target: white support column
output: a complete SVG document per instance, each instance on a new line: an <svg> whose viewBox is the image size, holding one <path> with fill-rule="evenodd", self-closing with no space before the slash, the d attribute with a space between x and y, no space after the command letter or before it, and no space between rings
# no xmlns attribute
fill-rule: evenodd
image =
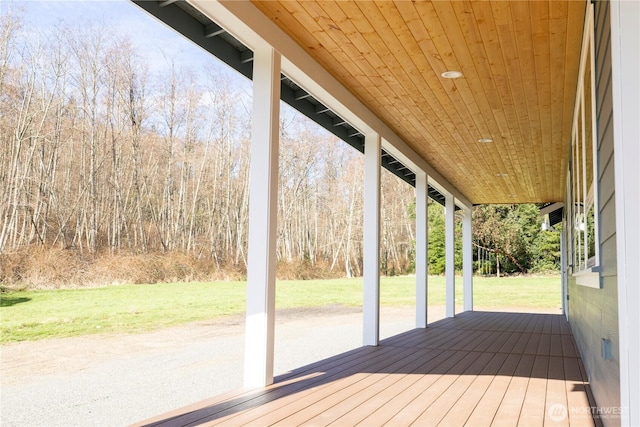
<svg viewBox="0 0 640 427"><path fill-rule="evenodd" d="M614 141L617 272L619 338L620 396L622 411L620 424L624 426L631 425L636 426L640 425L640 330L640 288L638 280L640 276L640 225L638 218L640 207L640 170L637 165L640 154L640 125L638 119L640 115L640 60L638 54L640 50L640 3L636 1L611 1L611 39Z"/></svg>
<svg viewBox="0 0 640 427"><path fill-rule="evenodd" d="M463 233L463 287L464 311L473 311L473 260L472 237L472 210L464 208L464 213L462 235Z"/></svg>
<svg viewBox="0 0 640 427"><path fill-rule="evenodd" d="M455 244L454 240L455 232L455 210L454 197L449 194L445 194L445 246L446 262L445 266L446 286L445 317L455 317Z"/></svg>
<svg viewBox="0 0 640 427"><path fill-rule="evenodd" d="M377 346L379 341L379 316L380 294L380 187L381 165L381 139L378 133L366 133L365 138L364 203L364 237L363 306L363 345Z"/></svg>
<svg viewBox="0 0 640 427"><path fill-rule="evenodd" d="M279 139L280 66L281 56L270 46L254 51L253 70L253 117L250 170L249 245L248 250L246 316L244 383L245 387L262 387L273 383L275 294L276 243L277 229L277 194Z"/></svg>
<svg viewBox="0 0 640 427"><path fill-rule="evenodd" d="M568 286L567 276L566 249L566 234L564 229L559 232L560 236L560 253L561 275L561 288L562 308L562 312L568 321L569 319L568 306L567 302Z"/></svg>
<svg viewBox="0 0 640 427"><path fill-rule="evenodd" d="M421 171L416 172L416 245L415 249L416 259L416 328L426 328L428 323L428 297L427 293L428 287L428 210L427 206L428 198L428 184L426 172Z"/></svg>

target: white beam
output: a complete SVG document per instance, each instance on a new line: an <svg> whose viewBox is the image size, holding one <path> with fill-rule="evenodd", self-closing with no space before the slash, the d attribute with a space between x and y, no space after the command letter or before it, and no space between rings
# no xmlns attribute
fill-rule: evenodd
<svg viewBox="0 0 640 427"><path fill-rule="evenodd" d="M462 229L463 239L463 289L464 311L473 311L473 260L472 237L472 211L470 210L464 209L463 225Z"/></svg>
<svg viewBox="0 0 640 427"><path fill-rule="evenodd" d="M640 210L640 170L637 163L640 158L640 128L638 118L640 114L640 62L638 54L640 50L640 3L635 1L611 1L611 38L614 144L617 270L620 370L620 393L622 412L621 425L640 425L640 331L640 309L640 287L637 282L640 274L640 224L637 217Z"/></svg>
<svg viewBox="0 0 640 427"><path fill-rule="evenodd" d="M449 194L445 194L445 251L446 261L445 266L446 286L445 317L455 317L455 236L455 210L454 197Z"/></svg>
<svg viewBox="0 0 640 427"><path fill-rule="evenodd" d="M363 293L363 345L377 346L379 341L379 316L380 294L380 194L381 160L381 139L378 134L370 132L365 135L364 206L364 250Z"/></svg>
<svg viewBox="0 0 640 427"><path fill-rule="evenodd" d="M296 43L253 4L248 1L225 1L189 0L189 3L216 22L228 32L251 49L266 43L282 54L282 69L284 73L325 105L345 119L364 134L374 131L385 140L384 149L399 160L414 172L421 170L427 172L430 177L430 183L443 192L453 194L460 204L469 208L473 205L463 194L435 170L389 127L354 96Z"/></svg>
<svg viewBox="0 0 640 427"><path fill-rule="evenodd" d="M416 275L416 328L426 328L428 322L427 318L428 310L428 227L428 210L427 206L428 198L427 174L419 171L416 175L416 245L415 249Z"/></svg>
<svg viewBox="0 0 640 427"><path fill-rule="evenodd" d="M279 137L280 67L280 55L271 48L261 48L254 52L252 133L250 172L249 243L247 274L248 276L246 306L246 330L244 384L248 387L261 387L273 383L276 251L277 221L277 192Z"/></svg>
<svg viewBox="0 0 640 427"><path fill-rule="evenodd" d="M539 214L540 217L542 217L563 207L564 207L564 202L556 202L544 208L540 209Z"/></svg>

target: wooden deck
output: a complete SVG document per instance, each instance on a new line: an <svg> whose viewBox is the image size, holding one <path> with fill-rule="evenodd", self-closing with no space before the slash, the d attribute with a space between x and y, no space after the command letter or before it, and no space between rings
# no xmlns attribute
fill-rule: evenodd
<svg viewBox="0 0 640 427"><path fill-rule="evenodd" d="M482 312L466 312L455 317L430 324L428 329L417 329L386 339L377 347L364 347L323 360L278 377L273 385L262 389L240 390L210 399L138 424L149 426L224 425L284 426L307 425L367 426L382 425L500 426L515 425L537 426L556 425L572 426L595 425L588 408L595 405L589 391L588 383L567 322L562 315Z"/></svg>

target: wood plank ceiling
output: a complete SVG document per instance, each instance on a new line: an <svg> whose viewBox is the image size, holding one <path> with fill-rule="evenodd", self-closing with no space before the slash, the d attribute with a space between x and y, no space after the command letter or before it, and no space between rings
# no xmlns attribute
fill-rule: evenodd
<svg viewBox="0 0 640 427"><path fill-rule="evenodd" d="M475 204L502 203L550 202L563 200L582 32L586 2L582 0L490 1L313 1L269 0L252 2L359 99ZM440 75L449 70L461 71L464 77L451 80ZM479 142L486 137L493 142Z"/></svg>

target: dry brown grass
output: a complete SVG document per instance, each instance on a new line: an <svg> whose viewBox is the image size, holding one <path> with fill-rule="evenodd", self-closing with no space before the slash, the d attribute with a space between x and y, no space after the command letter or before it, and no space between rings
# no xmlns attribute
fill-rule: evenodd
<svg viewBox="0 0 640 427"><path fill-rule="evenodd" d="M114 254L108 253L89 254L74 250L56 248L50 249L35 246L15 252L0 255L0 286L4 290L49 289L77 287L93 287L127 283L139 284L144 283L204 281L227 280L242 280L246 274L242 267L229 267L219 270L213 261L194 257L180 253L120 253Z"/></svg>
<svg viewBox="0 0 640 427"><path fill-rule="evenodd" d="M331 279L344 277L344 272L336 270L331 271L328 263L326 264L321 262L319 263L313 264L309 261L306 260L302 261L295 261L291 263L281 262L277 263L277 278L281 280L300 280L323 279Z"/></svg>
<svg viewBox="0 0 640 427"><path fill-rule="evenodd" d="M246 278L245 266L227 266L218 268L214 261L180 253L113 253L105 252L96 254L84 253L74 249L44 248L40 246L33 246L16 252L0 255L0 290L55 289L59 288L94 287L116 284L130 284L233 280L242 280ZM288 263L278 263L277 274L279 279L297 280L338 278L344 276L342 271L331 272L328 265L320 264L313 265L307 261Z"/></svg>

